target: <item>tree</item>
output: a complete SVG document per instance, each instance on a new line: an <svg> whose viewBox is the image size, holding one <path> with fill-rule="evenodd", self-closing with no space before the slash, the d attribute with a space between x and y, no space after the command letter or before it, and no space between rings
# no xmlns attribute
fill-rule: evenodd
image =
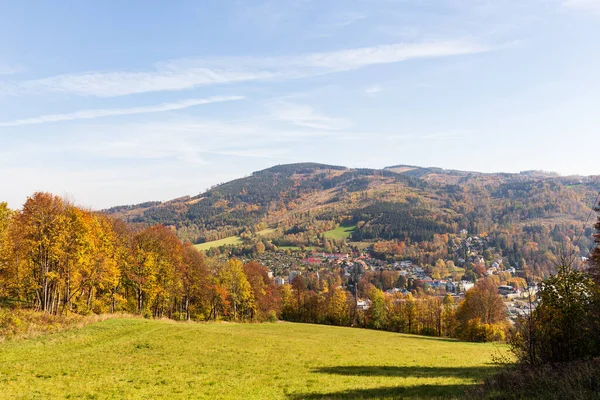
<svg viewBox="0 0 600 400"><path fill-rule="evenodd" d="M596 232L594 235L594 242L596 245L594 249L591 253L588 262L589 268L589 272L591 276L594 280L597 285L600 285L600 216L599 216L595 225ZM600 204L595 209L596 211L600 211Z"/></svg>
<svg viewBox="0 0 600 400"><path fill-rule="evenodd" d="M64 299L61 287L64 282L64 271L65 241L68 231L68 226L65 213L67 206L59 197L46 193L35 193L32 197L28 198L22 209L15 217L15 223L18 228L14 230L15 240L20 245L15 249L15 272L17 276L21 275L18 270L23 268L26 281L32 282L24 296L36 309L50 313L56 313L61 309L60 304Z"/></svg>
<svg viewBox="0 0 600 400"><path fill-rule="evenodd" d="M182 260L178 272L181 280L182 298L181 303L186 320L190 320L194 311L201 314L208 308L209 290L209 274L205 257L202 252L197 251L189 242L183 246Z"/></svg>
<svg viewBox="0 0 600 400"><path fill-rule="evenodd" d="M589 275L584 272L572 269L568 263L560 266L557 274L548 278L541 283L538 295L538 305L532 312L530 316L522 318L518 321L515 334L510 339L511 348L521 363L530 364L540 364L572 361L600 356L600 325L598 321L599 299L598 287Z"/></svg>
<svg viewBox="0 0 600 400"><path fill-rule="evenodd" d="M450 294L446 294L443 300L443 306L442 317L443 329L442 336L453 336L456 328L456 303L454 299Z"/></svg>
<svg viewBox="0 0 600 400"><path fill-rule="evenodd" d="M263 254L265 251L265 246L262 241L258 241L255 246L255 250L257 254Z"/></svg>
<svg viewBox="0 0 600 400"><path fill-rule="evenodd" d="M251 286L244 273L242 262L236 259L231 259L224 264L219 274L219 278L221 283L227 290L229 294L229 300L233 308L233 319L237 321L239 312L243 315L243 313L251 310L254 306L254 297Z"/></svg>
<svg viewBox="0 0 600 400"><path fill-rule="evenodd" d="M506 310L501 297L497 292L497 288L490 280L484 279L477 282L474 288L466 292L464 301L460 303L457 311L456 316L459 325L458 330L459 336L466 340L477 341L489 341L502 339L504 334L506 318Z"/></svg>
<svg viewBox="0 0 600 400"><path fill-rule="evenodd" d="M265 320L276 316L279 311L279 293L273 280L269 276L268 269L257 262L252 261L244 265L244 272L252 289L255 300L256 309L252 309L251 319Z"/></svg>
<svg viewBox="0 0 600 400"><path fill-rule="evenodd" d="M386 315L385 302L384 295L382 291L374 287L372 287L368 295L370 302L369 308L367 309L365 317L366 317L366 322L368 327L376 329L384 329L386 326Z"/></svg>
<svg viewBox="0 0 600 400"><path fill-rule="evenodd" d="M17 286L17 282L16 282L10 267L11 265L11 237L9 234L9 227L14 214L14 212L8 208L7 202L2 202L0 205L0 297L9 296L9 288Z"/></svg>
<svg viewBox="0 0 600 400"><path fill-rule="evenodd" d="M349 321L348 318L348 300L346 291L335 287L327 293L329 294L327 302L327 315L326 319L328 323L335 325L347 325Z"/></svg>

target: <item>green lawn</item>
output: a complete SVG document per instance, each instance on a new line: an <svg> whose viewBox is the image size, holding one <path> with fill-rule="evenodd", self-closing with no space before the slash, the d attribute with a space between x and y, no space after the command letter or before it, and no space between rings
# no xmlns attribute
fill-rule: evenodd
<svg viewBox="0 0 600 400"><path fill-rule="evenodd" d="M354 226L341 226L335 229L328 231L324 232L324 235L326 238L338 240L341 239L345 239L349 238L352 233L356 228L355 224Z"/></svg>
<svg viewBox="0 0 600 400"><path fill-rule="evenodd" d="M243 244L243 240L238 236L231 236L223 239L197 244L194 247L198 250L203 250L201 251L207 250L214 247L219 247L225 245L239 245Z"/></svg>
<svg viewBox="0 0 600 400"><path fill-rule="evenodd" d="M112 319L76 330L0 344L0 397L20 399L79 398L177 399L202 398L236 399L403 398L409 399L450 398L461 394L470 385L494 371L490 364L492 353L507 351L504 345L478 344L350 328L286 323L269 324L182 323L136 319Z"/></svg>

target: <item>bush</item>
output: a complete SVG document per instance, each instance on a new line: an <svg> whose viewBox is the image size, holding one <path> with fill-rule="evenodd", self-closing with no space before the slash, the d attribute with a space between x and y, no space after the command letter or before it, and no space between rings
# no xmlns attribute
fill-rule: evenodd
<svg viewBox="0 0 600 400"><path fill-rule="evenodd" d="M509 400L516 399L582 399L600 399L600 358L589 361L581 361L559 364L548 364L541 366L520 365L506 368L497 374L485 380L483 384L473 389L467 393L466 398L475 400L484 399Z"/></svg>
<svg viewBox="0 0 600 400"><path fill-rule="evenodd" d="M75 315L67 316L59 316L27 310L23 310L10 308L0 308L0 340L10 339L19 337L32 336L45 333L53 332L76 325L83 318Z"/></svg>
<svg viewBox="0 0 600 400"><path fill-rule="evenodd" d="M517 322L515 331L510 340L511 348L520 363L537 364L566 362L596 357L600 357L600 329L599 318L600 298L597 287L587 274L563 266L557 275L551 277L542 282L538 295L539 303L530 316L522 318Z"/></svg>
<svg viewBox="0 0 600 400"><path fill-rule="evenodd" d="M479 342L504 341L506 336L505 333L506 329L506 325L500 323L494 324L483 324L479 318L475 318L468 321L466 325L459 330L458 335L460 339L468 341Z"/></svg>
<svg viewBox="0 0 600 400"><path fill-rule="evenodd" d="M267 320L268 322L273 323L277 322L278 320L276 312L273 310L272 310L268 313Z"/></svg>

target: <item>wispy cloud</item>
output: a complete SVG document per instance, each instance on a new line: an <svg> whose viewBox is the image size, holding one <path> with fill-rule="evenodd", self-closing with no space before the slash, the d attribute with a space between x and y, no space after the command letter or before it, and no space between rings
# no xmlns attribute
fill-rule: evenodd
<svg viewBox="0 0 600 400"><path fill-rule="evenodd" d="M364 13L358 12L349 11L349 12L338 14L337 13L331 22L330 20L329 27L332 28L339 29L353 24L359 21L366 19L368 15Z"/></svg>
<svg viewBox="0 0 600 400"><path fill-rule="evenodd" d="M565 0L562 4L567 7L584 10L589 11L600 12L600 0Z"/></svg>
<svg viewBox="0 0 600 400"><path fill-rule="evenodd" d="M22 89L39 91L43 90L106 97L120 96L138 93L183 90L205 85L227 84L240 82L291 79L358 69L372 65L394 63L415 59L471 54L486 51L490 49L477 43L462 40L419 43L394 44L327 52L311 53L298 56L263 57L235 57L203 59L180 59L156 64L154 70L145 72L98 72L62 75L41 79L28 81L16 84Z"/></svg>
<svg viewBox="0 0 600 400"><path fill-rule="evenodd" d="M0 127L6 127L47 123L63 121L101 118L103 117L129 115L170 111L183 109L195 106L213 103L242 100L244 96L219 96L200 99L190 99L169 103L163 103L158 105L138 107L111 109L95 109L85 110L69 113L44 115L31 118L0 122Z"/></svg>
<svg viewBox="0 0 600 400"><path fill-rule="evenodd" d="M367 87L365 90L365 94L366 94L369 96L374 96L379 93L383 91L383 89L381 85L378 84Z"/></svg>
<svg viewBox="0 0 600 400"><path fill-rule="evenodd" d="M277 119L290 123L297 126L320 130L339 130L349 125L344 119L330 117L316 112L311 106L289 103L285 103L279 103L273 106L273 116Z"/></svg>

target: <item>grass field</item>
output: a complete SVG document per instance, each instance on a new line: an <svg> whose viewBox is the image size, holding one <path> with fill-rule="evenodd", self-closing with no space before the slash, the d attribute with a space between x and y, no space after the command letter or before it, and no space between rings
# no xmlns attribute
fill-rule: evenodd
<svg viewBox="0 0 600 400"><path fill-rule="evenodd" d="M340 398L351 399L404 398L408 399L453 398L494 370L490 364L492 353L506 351L503 345L478 344L358 329L303 324L281 323L271 324L181 323L136 319L112 319L75 330L0 344L0 397L21 399L74 398L183 399L196 398L243 399L299 399Z"/></svg>
<svg viewBox="0 0 600 400"><path fill-rule="evenodd" d="M352 233L356 228L355 224L354 226L341 226L335 229L328 231L324 232L324 236L327 238L336 240L345 239L349 238Z"/></svg>
<svg viewBox="0 0 600 400"><path fill-rule="evenodd" d="M243 240L238 236L231 236L223 239L203 243L194 245L197 250L203 250L201 251L207 250L211 248L226 245L239 245L243 244Z"/></svg>
<svg viewBox="0 0 600 400"><path fill-rule="evenodd" d="M198 250L203 250L201 251L207 250L214 247L219 247L225 245L239 245L243 244L243 239L238 236L231 236L223 239L197 244L194 247ZM258 236L265 236L271 234L277 230L272 228L268 228L263 230L256 232Z"/></svg>

